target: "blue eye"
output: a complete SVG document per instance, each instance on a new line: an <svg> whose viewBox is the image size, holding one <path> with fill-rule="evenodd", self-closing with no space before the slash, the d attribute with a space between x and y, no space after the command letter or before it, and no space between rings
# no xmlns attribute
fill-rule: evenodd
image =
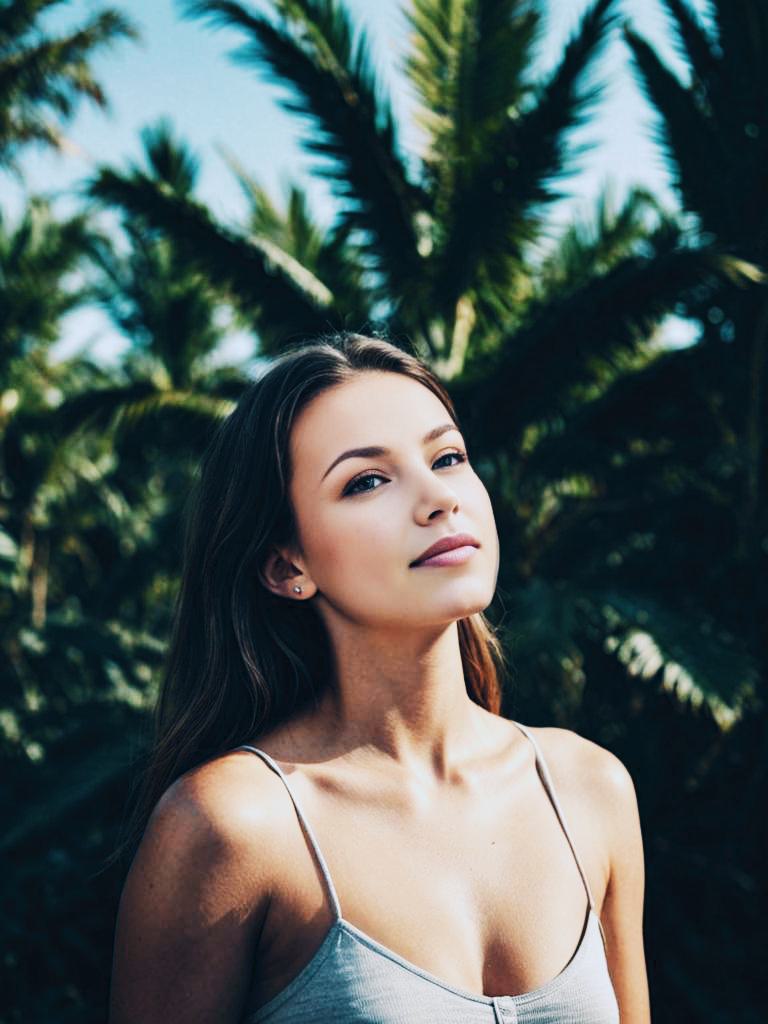
<svg viewBox="0 0 768 1024"><path fill-rule="evenodd" d="M382 474L376 473L366 473L352 480L347 486L343 492L342 496L355 495L353 494L367 493L379 488L371 487L365 487L359 488L358 486L370 480L377 479L385 479ZM451 451L443 454L435 461L434 465L447 458L454 457L458 459L458 463L452 465L460 464L467 461L467 456L465 452L461 451ZM443 468L451 468L449 465Z"/></svg>

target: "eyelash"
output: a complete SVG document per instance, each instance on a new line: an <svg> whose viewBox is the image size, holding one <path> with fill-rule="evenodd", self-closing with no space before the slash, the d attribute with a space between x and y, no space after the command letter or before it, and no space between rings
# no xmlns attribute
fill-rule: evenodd
<svg viewBox="0 0 768 1024"><path fill-rule="evenodd" d="M379 488L365 488L359 491L352 489L358 484L369 479L376 478L383 478L383 474L370 472L354 478L347 486L344 490L342 496L347 496L365 493L369 493ZM460 461L453 465L458 465L467 461L467 453L461 450L454 450L442 453L435 461L436 462L449 456L456 456Z"/></svg>

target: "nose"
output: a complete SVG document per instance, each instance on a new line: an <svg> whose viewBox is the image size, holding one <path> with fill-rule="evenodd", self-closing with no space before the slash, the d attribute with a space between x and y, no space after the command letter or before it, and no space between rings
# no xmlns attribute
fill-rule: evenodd
<svg viewBox="0 0 768 1024"><path fill-rule="evenodd" d="M432 520L440 512L450 512L459 510L459 503L457 495L454 489L448 485L447 481L442 480L429 470L427 481L422 490L417 507L417 520Z"/></svg>

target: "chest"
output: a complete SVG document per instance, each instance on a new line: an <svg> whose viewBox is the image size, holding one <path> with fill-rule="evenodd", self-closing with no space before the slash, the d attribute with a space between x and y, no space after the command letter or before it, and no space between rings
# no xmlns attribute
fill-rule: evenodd
<svg viewBox="0 0 768 1024"><path fill-rule="evenodd" d="M353 786L341 779L295 778L291 782L322 853L345 920L374 941L447 984L483 995L512 995L533 990L555 977L570 961L584 931L588 897L574 855L552 803L534 769L500 787L489 783L485 791L457 794L435 801L418 799L386 786ZM283 839L280 879L260 940L257 984L261 1004L283 989L308 964L333 925L334 915L324 878L299 822L288 818ZM606 860L599 825L587 798L564 787L559 791L560 803L599 912L607 884Z"/></svg>

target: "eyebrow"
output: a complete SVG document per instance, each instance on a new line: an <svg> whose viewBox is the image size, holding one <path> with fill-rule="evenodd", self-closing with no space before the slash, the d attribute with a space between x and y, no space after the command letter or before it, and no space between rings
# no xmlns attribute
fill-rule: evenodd
<svg viewBox="0 0 768 1024"><path fill-rule="evenodd" d="M324 474L321 481L325 479L332 469L342 461L351 458L366 458L387 455L391 454L390 449L380 446L367 446L363 447L350 449L342 453L333 461ZM423 445L435 440L443 434L451 430L460 432L458 426L453 422L441 424L429 431L422 440Z"/></svg>

